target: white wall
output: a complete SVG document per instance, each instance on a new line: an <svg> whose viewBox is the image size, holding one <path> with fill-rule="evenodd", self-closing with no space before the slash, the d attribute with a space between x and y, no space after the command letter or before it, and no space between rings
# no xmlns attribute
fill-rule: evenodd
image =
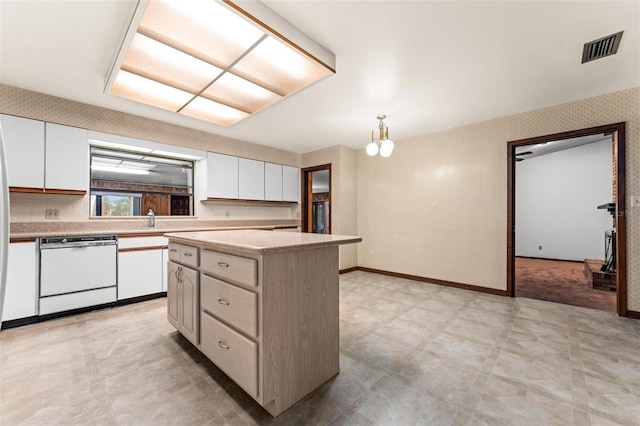
<svg viewBox="0 0 640 426"><path fill-rule="evenodd" d="M596 206L613 201L612 176L612 143L610 139L528 159L516 164L516 255L520 256L581 261L585 259L604 259L604 231L612 227L612 216L605 210L598 210Z"/></svg>
<svg viewBox="0 0 640 426"><path fill-rule="evenodd" d="M629 310L640 311L640 263L635 259L640 259L640 207L630 207L631 196L640 195L640 88L636 88L423 135L398 141L390 158L368 157L362 148L357 154L357 218L358 234L364 241L358 245L358 266L365 267L507 291L507 143L511 141L619 122L626 122L626 175L627 306ZM426 127L430 117L425 117Z"/></svg>
<svg viewBox="0 0 640 426"><path fill-rule="evenodd" d="M357 158L357 151L351 148L343 146L336 146L303 154L301 161L304 168L327 164L331 164L331 234L357 235L357 206L356 202ZM347 269L357 266L357 244L340 246L340 256L339 265L340 269Z"/></svg>

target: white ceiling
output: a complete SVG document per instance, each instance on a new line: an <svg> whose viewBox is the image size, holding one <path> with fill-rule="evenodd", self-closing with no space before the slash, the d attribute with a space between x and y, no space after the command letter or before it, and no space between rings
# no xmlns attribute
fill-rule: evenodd
<svg viewBox="0 0 640 426"><path fill-rule="evenodd" d="M106 76L115 51L119 47L135 1L63 0L31 1L0 0L0 82L14 86L301 153L339 144L363 149L377 125L376 115L386 114L391 139L399 140L443 129L639 86L640 82L640 2L528 1L467 2L455 1L265 1L268 6L336 55L338 73L228 129L102 93ZM583 43L625 30L617 55L580 65Z"/></svg>

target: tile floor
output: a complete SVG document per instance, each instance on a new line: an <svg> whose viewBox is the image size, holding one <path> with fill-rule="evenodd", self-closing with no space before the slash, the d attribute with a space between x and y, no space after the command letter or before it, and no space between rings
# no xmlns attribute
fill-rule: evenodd
<svg viewBox="0 0 640 426"><path fill-rule="evenodd" d="M164 299L84 314L0 332L0 424L5 425L146 425L348 424L353 425L573 425L640 425L640 321L621 318L611 313L523 298L512 299L355 271L341 276L341 373L278 418L272 418L172 328L166 320Z"/></svg>

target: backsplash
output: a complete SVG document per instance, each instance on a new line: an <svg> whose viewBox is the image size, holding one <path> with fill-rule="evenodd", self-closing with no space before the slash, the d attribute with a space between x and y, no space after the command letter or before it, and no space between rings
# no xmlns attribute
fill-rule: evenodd
<svg viewBox="0 0 640 426"><path fill-rule="evenodd" d="M75 223L86 221L97 222L108 222L107 218L89 218L89 204L90 196L20 193L10 193L10 223L17 223L42 222L47 224L68 222ZM269 205L250 204L239 202L195 201L196 214L194 218L186 217L166 219L158 217L159 224L165 220L169 220L182 222L187 220L246 221L266 220L273 221L284 220L282 221L299 220L300 208L298 204ZM59 219L45 219L46 209L59 209ZM123 222L123 218L113 218L109 220ZM138 221L147 221L145 216Z"/></svg>

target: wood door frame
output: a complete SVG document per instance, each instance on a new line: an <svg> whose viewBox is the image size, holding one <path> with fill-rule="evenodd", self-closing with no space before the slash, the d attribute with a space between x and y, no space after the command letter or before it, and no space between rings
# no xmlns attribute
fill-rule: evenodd
<svg viewBox="0 0 640 426"><path fill-rule="evenodd" d="M301 223L301 232L312 233L312 202L313 198L312 181L312 173L317 171L328 170L329 172L329 230L332 231L332 211L333 207L332 198L332 178L331 163L301 169L302 177L302 191L301 198L302 202Z"/></svg>
<svg viewBox="0 0 640 426"><path fill-rule="evenodd" d="M507 294L511 297L515 296L515 164L515 151L517 147L602 133L611 133L613 140L613 160L616 172L616 197L614 201L616 208L616 243L617 247L616 270L617 292L617 313L621 316L627 316L626 267L626 233L625 188L625 122L612 124L524 139L507 142L507 155L508 159L507 182L508 199L507 212Z"/></svg>

